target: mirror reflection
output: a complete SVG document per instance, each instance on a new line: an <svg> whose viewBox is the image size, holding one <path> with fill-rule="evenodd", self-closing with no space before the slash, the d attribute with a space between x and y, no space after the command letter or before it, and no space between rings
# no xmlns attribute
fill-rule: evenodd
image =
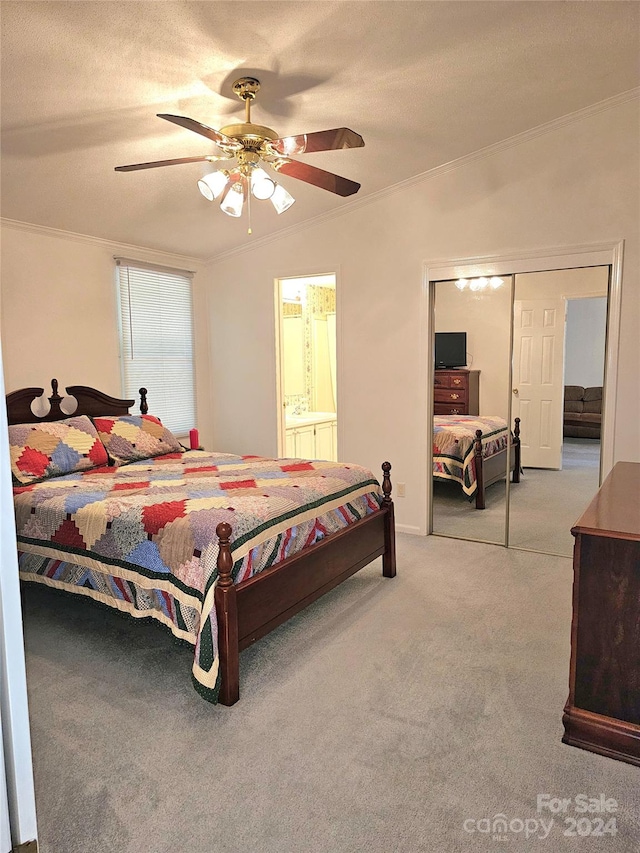
<svg viewBox="0 0 640 853"><path fill-rule="evenodd" d="M574 553L571 529L599 487L600 452L609 270L607 266L521 274L515 275L512 404L513 415L521 417L521 445L523 474L520 485L511 489L509 513L509 545L547 553L570 556Z"/></svg>
<svg viewBox="0 0 640 853"><path fill-rule="evenodd" d="M435 282L435 316L432 529L435 534L502 544L506 543L507 498L506 493L507 470L515 465L509 424L512 287L512 276Z"/></svg>

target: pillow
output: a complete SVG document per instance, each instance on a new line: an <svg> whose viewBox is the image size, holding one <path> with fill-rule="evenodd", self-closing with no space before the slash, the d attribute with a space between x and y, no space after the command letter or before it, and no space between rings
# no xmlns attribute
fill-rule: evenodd
<svg viewBox="0 0 640 853"><path fill-rule="evenodd" d="M99 436L112 460L118 465L174 452L182 452L183 448L173 434L163 426L159 419L151 415L102 417L93 419Z"/></svg>
<svg viewBox="0 0 640 853"><path fill-rule="evenodd" d="M85 414L59 421L14 425L9 426L9 436L11 467L14 480L24 485L55 476L91 469L108 463L107 453L92 422Z"/></svg>

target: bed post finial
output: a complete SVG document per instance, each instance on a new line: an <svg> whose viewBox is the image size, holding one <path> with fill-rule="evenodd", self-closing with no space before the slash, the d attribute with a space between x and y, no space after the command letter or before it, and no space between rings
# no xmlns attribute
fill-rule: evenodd
<svg viewBox="0 0 640 853"><path fill-rule="evenodd" d="M148 413L147 394L147 389L143 387L139 389L140 399L141 397L140 408L141 414L145 415Z"/></svg>
<svg viewBox="0 0 640 853"><path fill-rule="evenodd" d="M54 377L51 381L52 393L49 398L50 407L49 418L55 420L65 416L60 407L63 398L58 394L58 380Z"/></svg>
<svg viewBox="0 0 640 853"><path fill-rule="evenodd" d="M386 460L382 465L383 476L382 489L384 495L383 504L387 505L392 502L391 496L392 486L390 478L391 464Z"/></svg>
<svg viewBox="0 0 640 853"><path fill-rule="evenodd" d="M233 585L231 574L233 566L233 560L230 548L230 538L232 530L231 526L225 522L220 522L216 528L216 532L219 542L219 551L217 560L218 576L218 586L223 588L228 587Z"/></svg>

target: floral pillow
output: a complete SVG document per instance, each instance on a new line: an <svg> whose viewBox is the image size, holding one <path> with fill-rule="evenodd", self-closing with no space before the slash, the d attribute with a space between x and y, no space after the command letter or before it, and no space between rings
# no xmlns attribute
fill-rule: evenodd
<svg viewBox="0 0 640 853"><path fill-rule="evenodd" d="M50 477L82 471L108 464L107 453L92 422L85 414L56 422L13 425L9 425L9 436L11 467L14 479L22 485L27 485Z"/></svg>
<svg viewBox="0 0 640 853"><path fill-rule="evenodd" d="M99 436L112 460L118 465L174 452L182 452L182 447L175 436L156 417L149 415L129 416L93 418Z"/></svg>

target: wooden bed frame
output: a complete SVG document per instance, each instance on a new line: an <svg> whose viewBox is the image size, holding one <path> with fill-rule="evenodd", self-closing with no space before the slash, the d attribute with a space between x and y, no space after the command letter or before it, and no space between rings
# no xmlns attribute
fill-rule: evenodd
<svg viewBox="0 0 640 853"><path fill-rule="evenodd" d="M475 495L476 503L476 509L485 509L485 489L494 483L505 478L507 465L507 448L487 458L483 458L482 451L482 431L477 429L476 434L474 453L475 457L477 488ZM512 473L512 483L520 483L521 465L520 418L515 417L512 444L513 451L511 456L509 469Z"/></svg>
<svg viewBox="0 0 640 853"><path fill-rule="evenodd" d="M384 496L381 509L325 538L301 552L238 584L234 584L231 577L233 558L230 548L231 526L226 523L219 524L216 531L219 541L218 570L219 576L215 591L215 603L218 623L220 672L222 680L218 702L232 706L239 698L239 653L376 558L382 555L383 575L392 579L396 573L394 506L391 497L390 462L382 465L383 475L382 488ZM77 409L69 415L59 408L63 398L58 393L58 382L53 378L49 412L41 417L33 414L30 404L45 393L43 388L24 388L8 394L6 398L9 424L48 422L84 414L92 417L127 414L136 401L114 398L88 386L68 386L65 390L77 400ZM145 415L148 411L146 388L140 388L140 412Z"/></svg>

